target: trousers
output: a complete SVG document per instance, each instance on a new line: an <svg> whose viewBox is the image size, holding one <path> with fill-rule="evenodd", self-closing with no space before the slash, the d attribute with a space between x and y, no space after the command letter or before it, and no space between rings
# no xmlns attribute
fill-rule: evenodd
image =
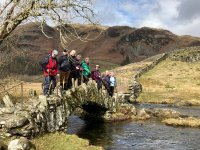
<svg viewBox="0 0 200 150"><path fill-rule="evenodd" d="M46 76L44 80L43 89L43 94L46 95L51 94L52 90L53 92L56 86L56 77L54 76ZM50 86L51 83L51 88Z"/></svg>

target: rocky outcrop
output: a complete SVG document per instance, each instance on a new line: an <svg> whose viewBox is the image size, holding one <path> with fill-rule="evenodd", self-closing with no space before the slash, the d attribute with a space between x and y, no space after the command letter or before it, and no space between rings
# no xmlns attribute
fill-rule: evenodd
<svg viewBox="0 0 200 150"><path fill-rule="evenodd" d="M200 60L200 47L189 47L191 48L186 48L177 50L172 52L171 54L170 52L170 56L169 58L174 61L190 62L195 62Z"/></svg>
<svg viewBox="0 0 200 150"><path fill-rule="evenodd" d="M123 104L118 107L117 108L115 111L106 111L106 112L103 117L106 122L116 121L120 121L127 120L133 118L131 117L136 115L136 109L133 105L127 104Z"/></svg>
<svg viewBox="0 0 200 150"><path fill-rule="evenodd" d="M105 115L103 117L106 122L120 121L129 120L139 121L140 120L147 120L151 118L151 116L147 113L145 109L137 109L132 105L128 104L124 104L120 106L117 111L113 112L110 111L106 111Z"/></svg>

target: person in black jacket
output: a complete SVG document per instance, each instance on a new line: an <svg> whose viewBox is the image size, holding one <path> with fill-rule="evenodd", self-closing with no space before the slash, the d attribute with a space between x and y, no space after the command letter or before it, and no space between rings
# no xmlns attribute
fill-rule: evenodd
<svg viewBox="0 0 200 150"><path fill-rule="evenodd" d="M81 59L82 57L79 53L76 57L76 68L74 76L75 84L76 86L80 86L82 81L82 69L83 71L81 64Z"/></svg>
<svg viewBox="0 0 200 150"><path fill-rule="evenodd" d="M68 59L69 57L69 61L71 66L71 70L70 75L68 81L68 86L67 84L68 89L72 89L70 88L75 87L75 79L76 65L76 50L71 50Z"/></svg>
<svg viewBox="0 0 200 150"><path fill-rule="evenodd" d="M64 49L63 54L58 60L58 66L60 73L60 85L62 89L63 90L67 90L68 80L70 75L71 69L71 65L69 59L67 50L65 50Z"/></svg>

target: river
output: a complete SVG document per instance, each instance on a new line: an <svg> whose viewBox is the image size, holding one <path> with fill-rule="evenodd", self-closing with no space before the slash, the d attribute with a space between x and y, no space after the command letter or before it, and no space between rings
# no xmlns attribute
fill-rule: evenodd
<svg viewBox="0 0 200 150"><path fill-rule="evenodd" d="M104 147L107 150L196 150L200 149L200 143L199 145L200 137L200 129L196 128L189 128L175 127L167 126L155 120L151 120L143 122L135 122L131 121L112 123L92 123L86 122L82 120L78 117L74 115L72 115L69 120L69 125L68 134L77 134L81 138L88 139L92 145L96 145ZM171 108L177 110L185 114L190 114L193 116L200 116L200 111L199 107L173 107ZM155 105L142 105L142 107L149 107L147 108L155 107ZM162 105L156 105L156 107L164 107L168 108L168 106Z"/></svg>

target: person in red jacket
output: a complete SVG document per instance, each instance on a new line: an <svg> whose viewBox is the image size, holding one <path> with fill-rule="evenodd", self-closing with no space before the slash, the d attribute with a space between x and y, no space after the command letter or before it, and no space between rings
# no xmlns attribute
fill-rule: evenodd
<svg viewBox="0 0 200 150"><path fill-rule="evenodd" d="M49 95L50 83L52 83L51 86L52 84L51 88L53 92L56 86L56 78L58 71L58 64L56 56L58 55L58 51L56 50L52 50L54 51L50 51L49 55L46 57L44 59L41 63L41 64L43 71L45 79L43 85L43 94L45 95Z"/></svg>

